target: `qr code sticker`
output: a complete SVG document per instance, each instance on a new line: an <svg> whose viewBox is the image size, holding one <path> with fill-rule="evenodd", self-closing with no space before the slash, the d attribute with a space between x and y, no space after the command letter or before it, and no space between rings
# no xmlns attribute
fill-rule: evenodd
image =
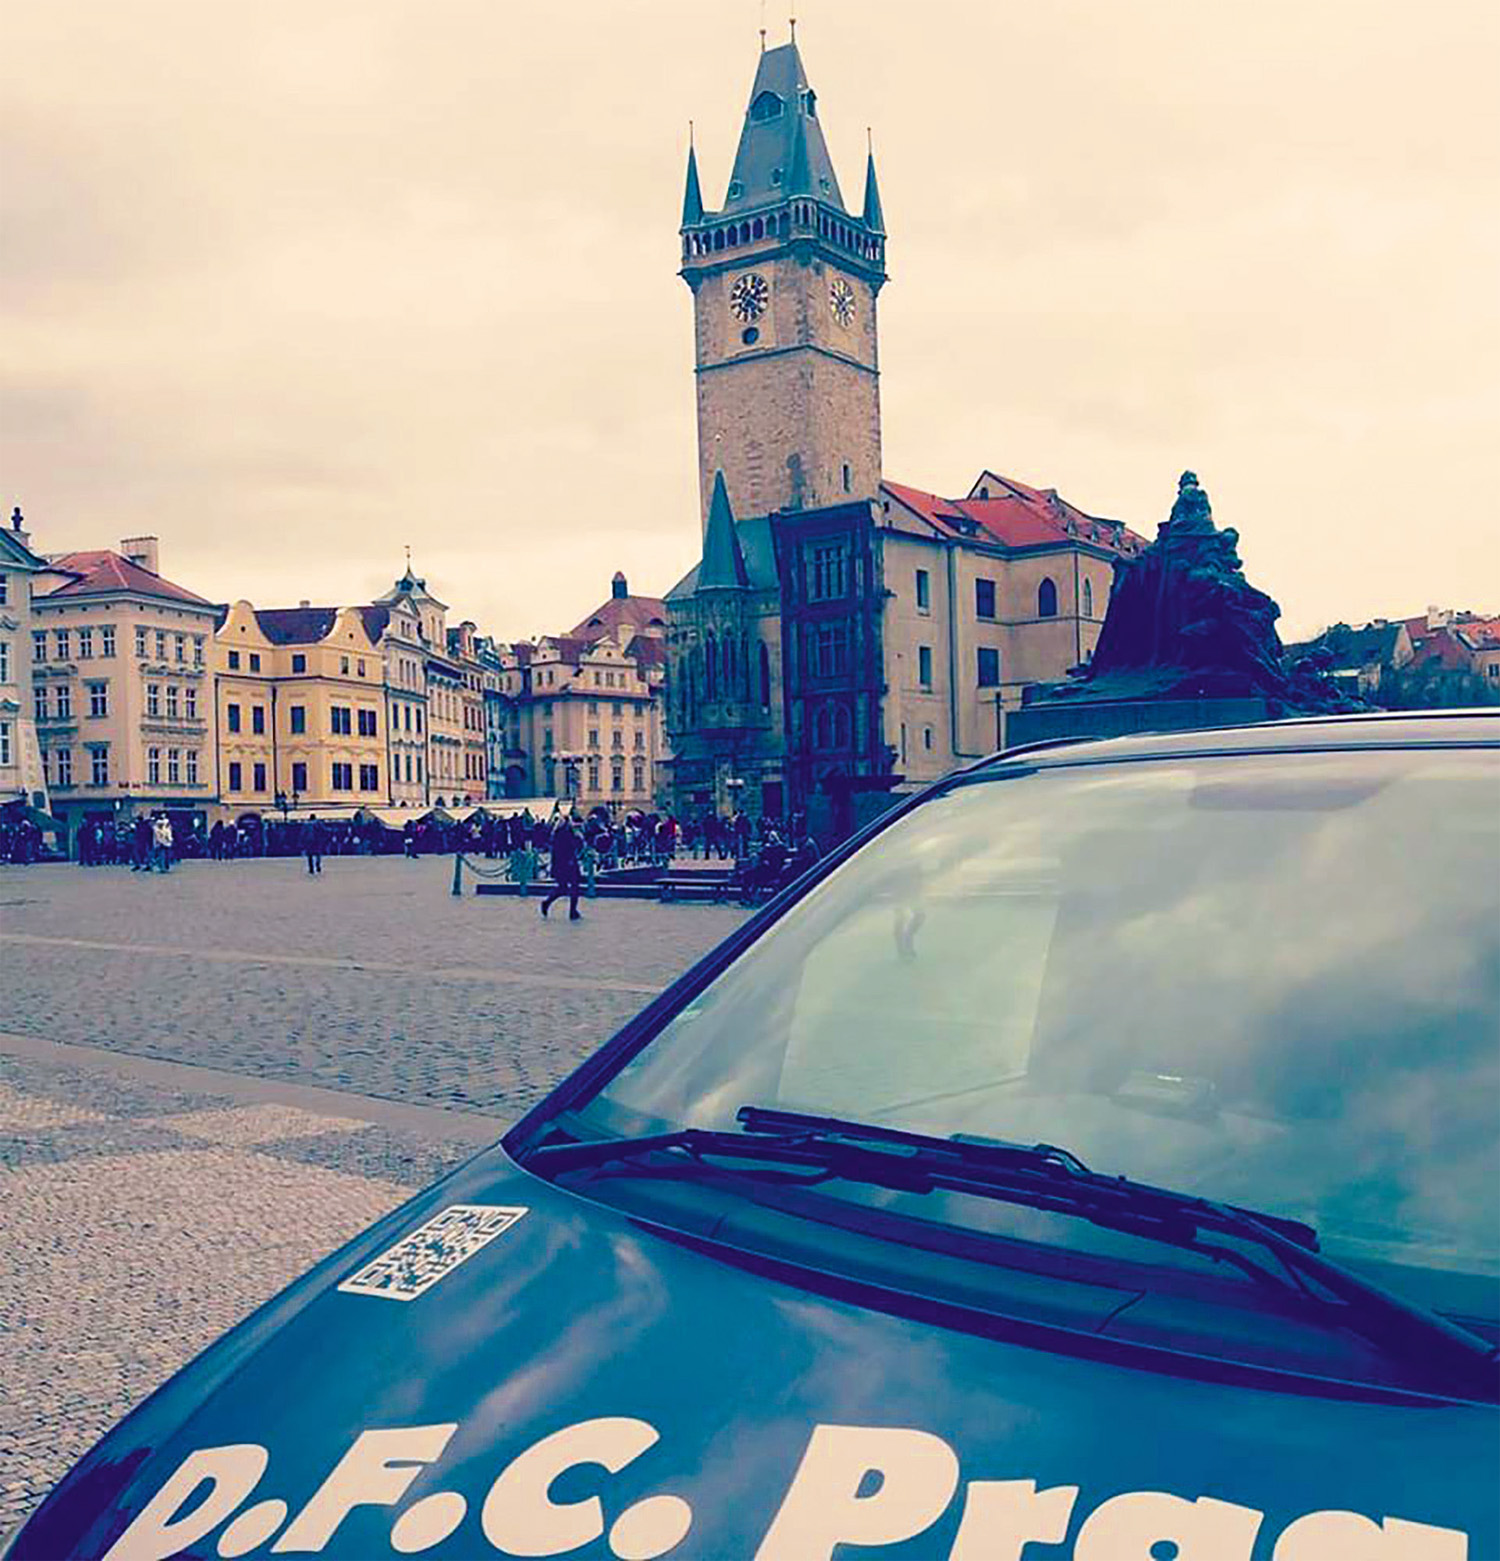
<svg viewBox="0 0 1500 1561"><path fill-rule="evenodd" d="M339 1292L406 1301L414 1300L523 1217L528 1208L480 1205L452 1205L410 1233L338 1285Z"/></svg>

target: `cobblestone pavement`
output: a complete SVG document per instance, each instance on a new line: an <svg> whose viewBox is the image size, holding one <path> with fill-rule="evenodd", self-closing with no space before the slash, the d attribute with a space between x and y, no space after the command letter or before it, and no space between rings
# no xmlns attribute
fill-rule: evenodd
<svg viewBox="0 0 1500 1561"><path fill-rule="evenodd" d="M587 905L582 923L540 918L534 901L449 896L450 860L329 859L324 877L310 880L297 862L191 863L164 877L70 867L0 868L0 1193L6 1261L0 1264L0 1534L106 1429L201 1348L337 1245L488 1142L654 993L742 920L735 908L613 901Z"/></svg>

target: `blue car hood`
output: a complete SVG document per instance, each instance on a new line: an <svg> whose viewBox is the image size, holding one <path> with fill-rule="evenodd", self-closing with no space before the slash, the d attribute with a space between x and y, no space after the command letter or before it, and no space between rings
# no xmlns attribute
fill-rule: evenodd
<svg viewBox="0 0 1500 1561"><path fill-rule="evenodd" d="M167 1556L542 1556L804 1561L860 1555L928 1561L1009 1561L1058 1556L1080 1561L1332 1561L1475 1561L1500 1556L1500 1417L1486 1407L1286 1392L1059 1354L866 1308L747 1271L529 1175L494 1149L388 1217L219 1341L111 1433L59 1485L15 1541L10 1561L163 1561Z"/></svg>

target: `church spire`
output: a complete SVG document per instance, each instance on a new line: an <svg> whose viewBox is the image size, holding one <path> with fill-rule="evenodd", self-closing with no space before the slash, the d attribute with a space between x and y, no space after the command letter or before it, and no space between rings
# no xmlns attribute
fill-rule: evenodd
<svg viewBox="0 0 1500 1561"><path fill-rule="evenodd" d="M704 213L695 149L690 134L690 142L682 220L682 227L686 228L697 224L702 220Z"/></svg>
<svg viewBox="0 0 1500 1561"><path fill-rule="evenodd" d="M872 147L868 154L865 192L863 211L863 224L869 232L882 236L886 233Z"/></svg>
<svg viewBox="0 0 1500 1561"><path fill-rule="evenodd" d="M760 56L723 210L730 214L778 203L791 194L809 195L840 212L845 208L818 115L818 97L810 86L797 45L794 41L765 50Z"/></svg>
<svg viewBox="0 0 1500 1561"><path fill-rule="evenodd" d="M717 470L715 479L701 563L697 580L697 589L742 589L748 586L749 578L722 471Z"/></svg>

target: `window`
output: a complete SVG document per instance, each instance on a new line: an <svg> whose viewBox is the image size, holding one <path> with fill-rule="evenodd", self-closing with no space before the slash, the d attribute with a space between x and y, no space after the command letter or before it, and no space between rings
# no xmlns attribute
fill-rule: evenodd
<svg viewBox="0 0 1500 1561"><path fill-rule="evenodd" d="M167 636L165 631L157 630L154 635L154 648L155 658L161 662L167 659Z"/></svg>
<svg viewBox="0 0 1500 1561"><path fill-rule="evenodd" d="M612 749L619 750L623 748L623 734L619 729L612 732Z"/></svg>
<svg viewBox="0 0 1500 1561"><path fill-rule="evenodd" d="M257 735L264 735L266 728L266 707L259 705L254 705L251 710L252 722L252 734Z"/></svg>
<svg viewBox="0 0 1500 1561"><path fill-rule="evenodd" d="M33 695L34 717L36 721L40 722L48 720L47 701L47 686L40 684L33 687Z"/></svg>
<svg viewBox="0 0 1500 1561"><path fill-rule="evenodd" d="M358 731L361 736L372 737L377 735L377 712L372 709L359 709L358 714Z"/></svg>
<svg viewBox="0 0 1500 1561"><path fill-rule="evenodd" d="M232 733L239 733L241 729L241 706L237 703L231 703L226 708L227 730ZM155 713L150 711L151 690L148 686L148 713Z"/></svg>
<svg viewBox="0 0 1500 1561"><path fill-rule="evenodd" d="M587 714L591 717L597 717L599 713L599 706L597 700L591 700L587 702Z"/></svg>
<svg viewBox="0 0 1500 1561"><path fill-rule="evenodd" d="M353 790L353 768L350 763L335 761L332 765L332 790L348 792Z"/></svg>
<svg viewBox="0 0 1500 1561"><path fill-rule="evenodd" d="M197 687L189 685L183 691L185 709L184 713L187 720L198 720L197 695Z"/></svg>
<svg viewBox="0 0 1500 1561"><path fill-rule="evenodd" d="M239 670L241 666L241 653L236 650L230 650L227 655L228 668L231 670Z"/></svg>
<svg viewBox="0 0 1500 1561"><path fill-rule="evenodd" d="M73 784L72 761L71 749L65 747L55 750L54 755L56 779L56 784L61 787L69 787Z"/></svg>
<svg viewBox="0 0 1500 1561"><path fill-rule="evenodd" d="M366 676L366 664L364 659L357 659L356 668L358 677L363 678Z"/></svg>
<svg viewBox="0 0 1500 1561"><path fill-rule="evenodd" d="M33 660L37 663L44 663L47 659L47 637L45 631L33 631Z"/></svg>
<svg viewBox="0 0 1500 1561"><path fill-rule="evenodd" d="M588 731L588 747L596 750L599 746L599 733L597 728L590 728Z"/></svg>
<svg viewBox="0 0 1500 1561"><path fill-rule="evenodd" d="M350 707L330 706L330 728L332 733L336 735L352 735L352 713Z"/></svg>
<svg viewBox="0 0 1500 1561"><path fill-rule="evenodd" d="M72 713L71 686L67 684L58 684L55 688L55 713L57 718L61 720L71 719Z"/></svg>
<svg viewBox="0 0 1500 1561"><path fill-rule="evenodd" d="M919 685L923 690L931 691L933 684L933 655L931 647L923 645L918 648L918 677Z"/></svg>
<svg viewBox="0 0 1500 1561"><path fill-rule="evenodd" d="M543 733L543 748L544 752L550 752L553 748L553 731L551 727L545 727Z"/></svg>
<svg viewBox="0 0 1500 1561"><path fill-rule="evenodd" d="M134 630L135 648L135 656L143 658L147 656L147 631L144 627L137 625Z"/></svg>
<svg viewBox="0 0 1500 1561"><path fill-rule="evenodd" d="M267 770L264 762L255 762L252 769L253 791L258 794L267 792Z"/></svg>
<svg viewBox="0 0 1500 1561"><path fill-rule="evenodd" d="M636 730L634 734L634 749L639 752L644 751L645 743L645 733L641 730Z"/></svg>
<svg viewBox="0 0 1500 1561"><path fill-rule="evenodd" d="M109 750L105 745L91 749L91 783L98 788L109 785Z"/></svg>
<svg viewBox="0 0 1500 1561"><path fill-rule="evenodd" d="M186 662L187 637L183 634L179 633L174 635L174 644L175 660L179 663Z"/></svg>
<svg viewBox="0 0 1500 1561"><path fill-rule="evenodd" d="M632 770L633 790L638 794L645 791L645 762L641 759L634 759L632 763Z"/></svg>
<svg viewBox="0 0 1500 1561"><path fill-rule="evenodd" d="M56 660L65 661L70 660L70 634L68 629L60 628L55 631Z"/></svg>
<svg viewBox="0 0 1500 1561"><path fill-rule="evenodd" d="M976 605L976 616L981 619L993 620L996 616L996 585L993 579L975 579Z"/></svg>
<svg viewBox="0 0 1500 1561"><path fill-rule="evenodd" d="M166 696L166 718L175 722L179 717L179 701L180 695L178 685L167 685L165 690Z"/></svg>
<svg viewBox="0 0 1500 1561"><path fill-rule="evenodd" d="M624 792L624 760L612 760L611 779L611 791L616 792Z"/></svg>
<svg viewBox="0 0 1500 1561"><path fill-rule="evenodd" d="M415 729L417 734L421 735L423 731L423 715L422 711L419 707L415 713Z"/></svg>
<svg viewBox="0 0 1500 1561"><path fill-rule="evenodd" d="M842 464L842 481L843 491L847 494L852 491L852 473L850 465L847 463Z"/></svg>
<svg viewBox="0 0 1500 1561"><path fill-rule="evenodd" d="M999 674L999 650L991 647L979 647L977 652L978 666L978 686L982 688L998 687L1000 679Z"/></svg>
<svg viewBox="0 0 1500 1561"><path fill-rule="evenodd" d="M10 644L8 640L0 639L0 685L8 684L10 680Z"/></svg>
<svg viewBox="0 0 1500 1561"><path fill-rule="evenodd" d="M259 653L251 652L249 655L249 669L252 673L261 671L261 657Z"/></svg>
<svg viewBox="0 0 1500 1561"><path fill-rule="evenodd" d="M291 766L292 789L296 793L301 794L307 792L307 764L303 761L294 761Z"/></svg>
<svg viewBox="0 0 1500 1561"><path fill-rule="evenodd" d="M0 721L0 767L8 767L13 763L12 751L12 729L10 721Z"/></svg>
<svg viewBox="0 0 1500 1561"><path fill-rule="evenodd" d="M930 575L928 570L918 568L915 572L915 589L917 610L922 613L930 613Z"/></svg>
<svg viewBox="0 0 1500 1561"><path fill-rule="evenodd" d="M0 606L7 605L9 600L9 577L0 572ZM9 729L7 725L7 736Z"/></svg>
<svg viewBox="0 0 1500 1561"><path fill-rule="evenodd" d="M188 749L185 756L186 760L186 780L188 785L196 787L199 783L199 754L197 749Z"/></svg>
<svg viewBox="0 0 1500 1561"><path fill-rule="evenodd" d="M933 729L929 726L923 728L923 745L925 750L931 751L933 747Z"/></svg>
<svg viewBox="0 0 1500 1561"><path fill-rule="evenodd" d="M840 598L846 593L847 549L842 543L814 545L809 551L808 597L811 602Z"/></svg>
<svg viewBox="0 0 1500 1561"><path fill-rule="evenodd" d="M294 652L291 657L291 671L295 674L305 673L307 669L307 658L305 653Z"/></svg>
<svg viewBox="0 0 1500 1561"><path fill-rule="evenodd" d="M181 750L177 748L168 748L167 753L167 783L172 786L181 785Z"/></svg>
<svg viewBox="0 0 1500 1561"><path fill-rule="evenodd" d="M837 676L845 671L847 662L848 640L847 625L841 622L814 625L809 632L808 658L811 675L822 678Z"/></svg>
<svg viewBox="0 0 1500 1561"><path fill-rule="evenodd" d="M1092 617L1094 612L1093 601L1093 589L1091 580L1085 579L1082 585L1082 609L1084 617Z"/></svg>
<svg viewBox="0 0 1500 1561"><path fill-rule="evenodd" d="M361 764L360 769L360 790L364 792L375 792L379 790L378 765L372 764Z"/></svg>
<svg viewBox="0 0 1500 1561"><path fill-rule="evenodd" d="M350 668L350 659L346 654L340 657L340 669L341 675L348 675Z"/></svg>
<svg viewBox="0 0 1500 1561"><path fill-rule="evenodd" d="M193 659L195 665L202 666L204 661L205 638L201 635L193 635L193 642L194 654Z"/></svg>
<svg viewBox="0 0 1500 1561"><path fill-rule="evenodd" d="M91 717L103 717L108 715L108 684L101 682L92 682L88 684L89 700L89 713Z"/></svg>
<svg viewBox="0 0 1500 1561"><path fill-rule="evenodd" d="M290 732L295 735L300 735L306 733L306 707L301 705L290 706L289 716L290 726Z"/></svg>
<svg viewBox="0 0 1500 1561"><path fill-rule="evenodd" d="M228 766L228 790L237 793L242 791L242 766L240 762L231 761Z"/></svg>
<svg viewBox="0 0 1500 1561"><path fill-rule="evenodd" d="M416 756L415 764L416 766L416 782L421 783L424 778L424 762L423 758L420 754Z"/></svg>
<svg viewBox="0 0 1500 1561"><path fill-rule="evenodd" d="M588 787L591 792L597 792L600 788L600 781L601 771L600 760L596 757L589 757L587 767Z"/></svg>
<svg viewBox="0 0 1500 1561"><path fill-rule="evenodd" d="M1037 604L1037 615L1042 618L1056 617L1058 610L1057 587L1050 578L1044 578L1038 587Z"/></svg>
<svg viewBox="0 0 1500 1561"><path fill-rule="evenodd" d="M92 659L94 654L93 631L91 627L79 627L78 632L78 645L77 652L79 659Z"/></svg>
<svg viewBox="0 0 1500 1561"><path fill-rule="evenodd" d="M114 659L116 655L116 630L114 625L102 625L100 629L100 654L103 659Z"/></svg>

